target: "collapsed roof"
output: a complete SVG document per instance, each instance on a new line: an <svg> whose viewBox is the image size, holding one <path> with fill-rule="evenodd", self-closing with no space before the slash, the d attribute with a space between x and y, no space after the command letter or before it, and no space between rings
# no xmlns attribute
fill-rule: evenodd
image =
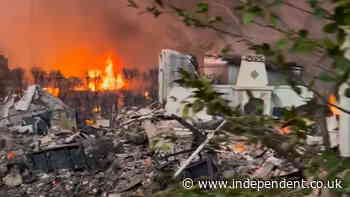
<svg viewBox="0 0 350 197"><path fill-rule="evenodd" d="M46 120L48 127L59 127L65 129L71 129L76 127L75 118L75 111L65 104L58 98L50 94L42 89L37 85L30 85L27 89L23 94L23 96L15 95L14 94L7 96L4 102L0 106L0 127L16 127L18 130L18 127L29 126L24 129L23 132L27 130L32 130L31 125L36 121L31 119L38 119L38 118Z"/></svg>

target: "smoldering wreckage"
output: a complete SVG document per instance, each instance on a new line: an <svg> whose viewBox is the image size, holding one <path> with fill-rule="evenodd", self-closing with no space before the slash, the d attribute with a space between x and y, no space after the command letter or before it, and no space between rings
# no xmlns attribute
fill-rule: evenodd
<svg viewBox="0 0 350 197"><path fill-rule="evenodd" d="M144 107L126 107L111 115L111 118L100 118L95 125L78 124L75 111L56 97L46 92L37 85L29 86L22 96L9 95L1 105L0 157L1 196L107 196L111 197L124 196L154 196L156 192L164 190L178 179L186 177L196 178L201 177L232 177L236 175L264 178L287 176L301 176L297 167L280 156L275 151L260 144L251 144L245 137L237 136L227 132L223 128L225 121L219 117L212 117L203 112L193 115L192 122L182 117L182 100L189 100L192 91L178 86L174 81L179 78L177 69L181 67L196 73L196 65L193 57L170 50L163 50L160 56L159 75L159 101ZM271 116L271 109L291 105L301 105L306 102L295 95L291 89L285 86L269 86L270 75L266 70L264 61L252 61L247 58L242 58L240 67L228 67L230 75L228 84L214 87L219 91L224 93L232 106L237 105L236 101L248 103L245 93L245 89L251 89L264 99L264 113ZM226 139L213 147L210 139L214 136ZM210 64L227 64L227 62L209 59L205 61ZM310 143L319 143L318 136L310 136ZM279 105L271 99L271 95L279 95ZM311 96L306 90L303 94Z"/></svg>

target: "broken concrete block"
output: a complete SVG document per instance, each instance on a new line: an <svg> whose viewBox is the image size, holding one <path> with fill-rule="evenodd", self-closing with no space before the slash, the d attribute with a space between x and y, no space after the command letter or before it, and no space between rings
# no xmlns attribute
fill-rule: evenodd
<svg viewBox="0 0 350 197"><path fill-rule="evenodd" d="M1 117L7 117L9 112L9 110L12 106L13 107L15 99L15 96L14 95L8 96L7 100L6 98L4 102L5 104L0 106L0 113Z"/></svg>
<svg viewBox="0 0 350 197"><path fill-rule="evenodd" d="M273 156L272 156L270 157L265 161L267 161L272 163L276 166L281 166L283 162L282 160Z"/></svg>
<svg viewBox="0 0 350 197"><path fill-rule="evenodd" d="M276 165L272 163L267 161L268 162L266 162L257 170L255 172L253 176L253 177L262 178L267 178L267 176L271 173L275 166Z"/></svg>
<svg viewBox="0 0 350 197"><path fill-rule="evenodd" d="M15 131L19 133L28 133L26 132L30 133L33 133L34 129L33 130L33 125L27 125L25 126L15 126L10 128L11 131Z"/></svg>
<svg viewBox="0 0 350 197"><path fill-rule="evenodd" d="M123 192L131 190L137 187L142 185L142 180L145 179L141 176L136 176L138 177L134 177L129 181L130 182L122 187L124 188L120 188L118 191Z"/></svg>
<svg viewBox="0 0 350 197"><path fill-rule="evenodd" d="M162 134L152 138L152 144L150 144L150 149L154 151L160 152L167 153L169 154L174 152L176 136L174 134L168 133L170 134L164 133Z"/></svg>
<svg viewBox="0 0 350 197"><path fill-rule="evenodd" d="M183 125L179 124L179 122L175 120L170 120L158 121L154 122L150 120L145 120L142 125L148 138L149 146L152 150L158 150L158 151L162 150L162 151L171 153L173 150L173 148L175 141L170 139L180 139L180 141L189 137L191 138L192 137L192 133L186 130Z"/></svg>
<svg viewBox="0 0 350 197"><path fill-rule="evenodd" d="M23 96L19 101L15 103L15 108L16 110L20 110L25 111L29 109L30 104L31 104L34 97L37 92L38 88L38 86L37 85L33 85L28 87Z"/></svg>
<svg viewBox="0 0 350 197"><path fill-rule="evenodd" d="M163 132L163 131L159 129L159 126L157 126L157 122L153 122L150 120L145 120L142 125L149 140L153 137Z"/></svg>
<svg viewBox="0 0 350 197"><path fill-rule="evenodd" d="M137 112L140 116L144 116L148 115L152 113L152 110L148 108L143 108L137 111Z"/></svg>
<svg viewBox="0 0 350 197"><path fill-rule="evenodd" d="M110 126L110 120L104 119L98 119L97 121L96 119L96 122L95 126L99 128L109 128Z"/></svg>
<svg viewBox="0 0 350 197"><path fill-rule="evenodd" d="M24 94L16 103L14 99L15 95L10 95L9 97L10 99L4 104L0 106L0 119L4 120L0 122L0 126L5 126L9 125L15 127L11 130L17 130L20 132L34 131L44 135L51 126L56 127L59 129L67 129L72 130L72 128L76 128L76 120L75 111L63 103L59 98L55 97L48 93L44 91L37 85L33 85L28 87Z"/></svg>
<svg viewBox="0 0 350 197"><path fill-rule="evenodd" d="M1 164L0 167L0 178L4 177L8 171L8 168L6 164Z"/></svg>
<svg viewBox="0 0 350 197"><path fill-rule="evenodd" d="M4 184L5 184L10 187L15 187L21 185L23 183L23 179L19 171L20 170L16 168L12 168L14 169L11 169L9 174L6 175L3 179Z"/></svg>
<svg viewBox="0 0 350 197"><path fill-rule="evenodd" d="M143 121L142 125L147 135L148 139L152 139L152 137L154 137L162 133L166 133L176 131L184 131L184 127L175 120L168 120L158 121L147 120Z"/></svg>
<svg viewBox="0 0 350 197"><path fill-rule="evenodd" d="M323 144L323 140L322 136L313 136L307 135L306 138L306 144L311 146L316 145L321 145Z"/></svg>
<svg viewBox="0 0 350 197"><path fill-rule="evenodd" d="M119 193L112 193L108 194L108 197L121 197L121 194Z"/></svg>
<svg viewBox="0 0 350 197"><path fill-rule="evenodd" d="M223 172L222 171L222 176L227 179L232 178L236 175L237 175L237 174L236 170L227 170Z"/></svg>
<svg viewBox="0 0 350 197"><path fill-rule="evenodd" d="M77 127L76 124L75 116L75 112L73 111L57 110L52 113L51 125L53 129L61 129L72 130L72 129Z"/></svg>
<svg viewBox="0 0 350 197"><path fill-rule="evenodd" d="M127 139L132 143L136 145L141 145L146 143L147 139L147 138L144 133L131 133L127 135Z"/></svg>

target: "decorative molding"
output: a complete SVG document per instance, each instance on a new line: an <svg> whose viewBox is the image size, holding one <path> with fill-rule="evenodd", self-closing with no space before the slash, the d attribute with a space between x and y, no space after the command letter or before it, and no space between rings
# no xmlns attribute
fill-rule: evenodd
<svg viewBox="0 0 350 197"><path fill-rule="evenodd" d="M246 56L244 56L243 55L242 60L249 62L265 62L265 56L259 55L250 55Z"/></svg>

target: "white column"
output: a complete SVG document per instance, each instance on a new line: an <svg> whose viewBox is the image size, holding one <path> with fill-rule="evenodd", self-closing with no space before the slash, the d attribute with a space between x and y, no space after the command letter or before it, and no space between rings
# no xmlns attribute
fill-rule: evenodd
<svg viewBox="0 0 350 197"><path fill-rule="evenodd" d="M338 126L338 122L336 118L336 115L332 115L332 116L326 118L327 124L327 128L329 135L330 146L332 147L336 147L339 143L339 130L337 130Z"/></svg>
<svg viewBox="0 0 350 197"><path fill-rule="evenodd" d="M340 155L343 157L350 157L350 114L341 111L340 116L339 135L339 145ZM350 110L350 98L346 97L345 94L345 90L350 87L346 84L343 84L340 88L339 92L340 100L339 98L340 105L342 108Z"/></svg>
<svg viewBox="0 0 350 197"><path fill-rule="evenodd" d="M237 75L235 66L233 65L227 65L228 67L228 84L233 85L235 81L236 75Z"/></svg>
<svg viewBox="0 0 350 197"><path fill-rule="evenodd" d="M271 115L272 109L272 91L265 91L260 93L263 95L261 97L264 101L264 114L267 115Z"/></svg>
<svg viewBox="0 0 350 197"><path fill-rule="evenodd" d="M165 66L162 52L159 57L159 68L158 77L159 89L158 93L159 101L162 105L166 99L167 93L166 95L167 89L167 79L165 77Z"/></svg>
<svg viewBox="0 0 350 197"><path fill-rule="evenodd" d="M173 81L179 79L181 75L178 72L180 68L182 68L188 71L188 72L195 73L196 71L191 61L191 56L183 54L179 52L173 50L167 49L163 49L159 57L159 99L160 103L164 103L166 100L169 93L172 88L177 85Z"/></svg>

